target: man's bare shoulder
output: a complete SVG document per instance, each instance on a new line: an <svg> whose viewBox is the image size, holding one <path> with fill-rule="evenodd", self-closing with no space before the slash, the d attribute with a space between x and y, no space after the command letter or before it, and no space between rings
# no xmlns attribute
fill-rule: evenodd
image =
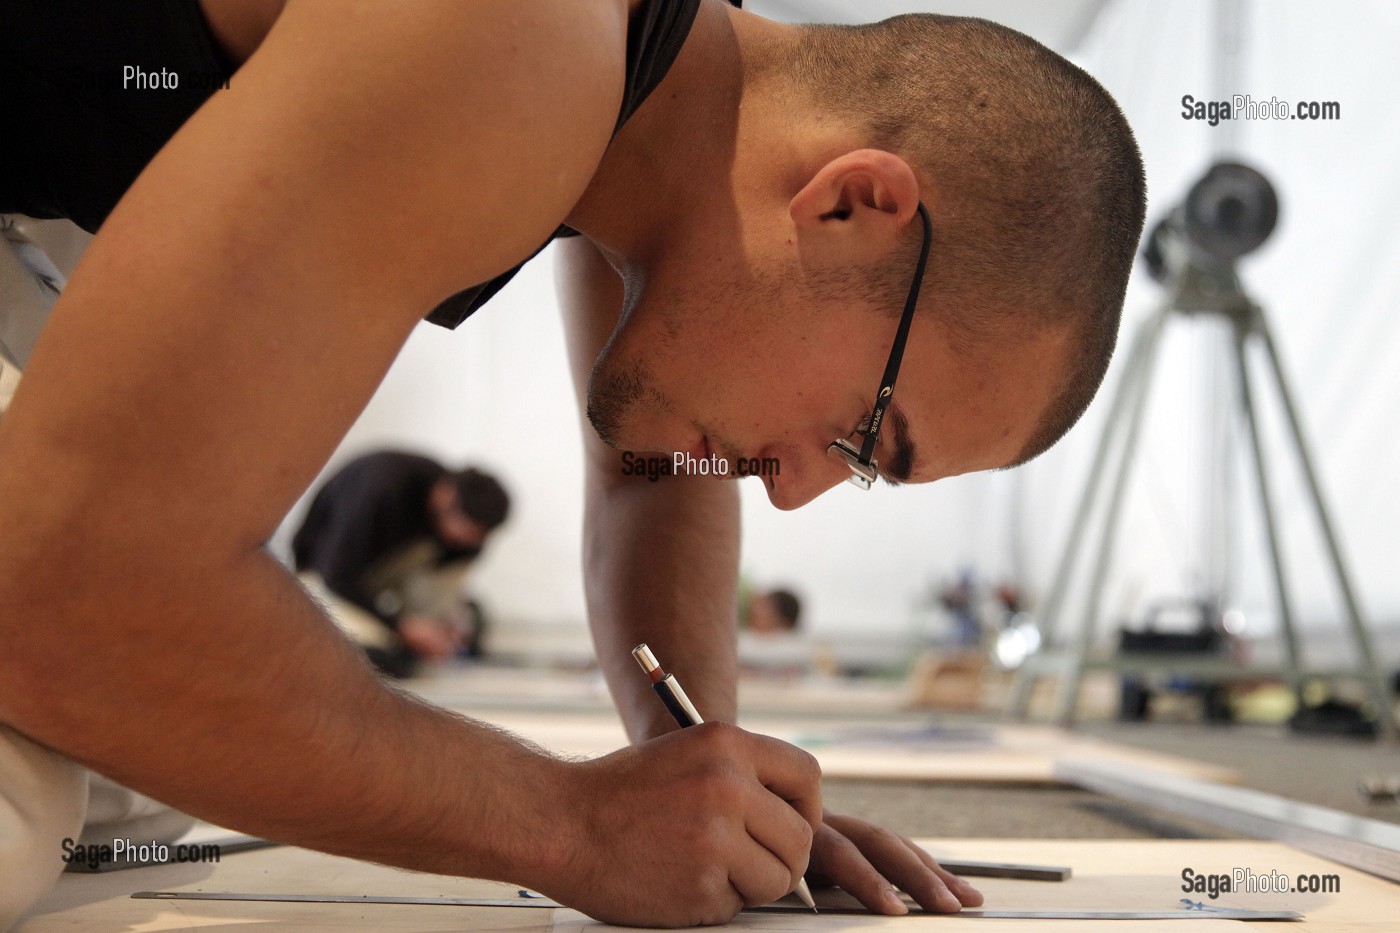
<svg viewBox="0 0 1400 933"><path fill-rule="evenodd" d="M622 96L627 26L626 7L577 0L363 3L291 2L227 88L214 93L156 155L107 218L60 300L26 374L26 389L0 429L0 501L45 503L46 512L26 518L32 539L61 540L76 510L88 510L90 526L120 528L129 509L163 516L145 526L142 548L197 535L211 552L264 542L364 405L415 323L447 296L513 267L548 237L586 188L611 138ZM110 514L98 516L89 509L99 476ZM65 462L65 472L17 469L11 465ZM84 437L82 456L64 454L68 437ZM141 411L137 424L110 414Z"/></svg>
<svg viewBox="0 0 1400 933"><path fill-rule="evenodd" d="M313 147L323 176L344 178L328 194L363 198L384 208L377 223L384 231L410 239L423 258L421 273L450 267L442 286L450 292L508 269L546 238L585 189L610 140L620 104L626 64L627 0L472 0L417 0L409 4L345 3L338 0L292 0L237 77L224 102L264 111L264 121L283 121L282 148Z"/></svg>

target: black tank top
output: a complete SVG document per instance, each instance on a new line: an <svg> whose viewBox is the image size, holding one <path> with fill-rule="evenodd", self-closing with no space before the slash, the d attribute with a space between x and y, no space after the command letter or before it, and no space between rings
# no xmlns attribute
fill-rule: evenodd
<svg viewBox="0 0 1400 933"><path fill-rule="evenodd" d="M196 0L128 0L119 4L84 0L3 0L0 4L0 200L0 213L18 213L40 218L68 218L86 231L95 232L146 165L192 114L233 75L233 66L218 49ZM644 0L629 22L624 94L615 134L666 76L688 36L702 0ZM499 277L452 296L427 317L432 322L453 329L493 296L523 267L524 262ZM137 90L128 67L139 69L147 81L168 81L161 72L179 74L178 87ZM562 225L552 238L575 233Z"/></svg>

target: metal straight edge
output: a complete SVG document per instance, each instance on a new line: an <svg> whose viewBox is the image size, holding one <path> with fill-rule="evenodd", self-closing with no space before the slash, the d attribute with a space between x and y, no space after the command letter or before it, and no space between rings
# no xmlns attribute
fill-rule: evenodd
<svg viewBox="0 0 1400 933"><path fill-rule="evenodd" d="M1113 763L1075 759L1056 761L1054 776L1081 787L1121 799L1133 801L1202 820L1251 837L1284 842L1341 864L1400 883L1400 826L1262 792Z"/></svg>
<svg viewBox="0 0 1400 933"><path fill-rule="evenodd" d="M547 898L503 898L403 897L367 895L327 895L206 892L146 892L135 892L130 897L138 899L306 903L364 904L555 909L564 906ZM1258 921L1290 921L1304 919L1297 911L1220 908L1208 907L1200 908L1148 911L1080 910L1064 909L1042 910L966 910L956 914L929 914L915 909L905 916L938 916L944 919L1069 919L1076 920L1231 919ZM810 910L804 906L778 903L749 908L746 912L807 914ZM870 914L865 907L822 907L824 914Z"/></svg>
<svg viewBox="0 0 1400 933"><path fill-rule="evenodd" d="M953 874L966 877L987 877L1060 882L1070 879L1073 870L1066 866L1046 866L1040 865L944 859L937 859L940 866Z"/></svg>

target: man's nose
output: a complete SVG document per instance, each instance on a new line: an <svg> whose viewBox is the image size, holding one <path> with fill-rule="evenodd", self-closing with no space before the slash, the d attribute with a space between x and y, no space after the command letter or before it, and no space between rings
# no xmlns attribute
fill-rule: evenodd
<svg viewBox="0 0 1400 933"><path fill-rule="evenodd" d="M775 477L768 487L770 502L779 509L790 510L801 507L835 486L842 484L851 473L850 468L842 461L833 457L823 455L802 460L795 472Z"/></svg>

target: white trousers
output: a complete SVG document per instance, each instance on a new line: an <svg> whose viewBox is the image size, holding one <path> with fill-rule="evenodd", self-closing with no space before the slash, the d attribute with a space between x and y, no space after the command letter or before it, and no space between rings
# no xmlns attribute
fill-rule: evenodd
<svg viewBox="0 0 1400 933"><path fill-rule="evenodd" d="M23 369L58 294L93 237L66 220L36 220L18 215L0 214L0 361Z"/></svg>
<svg viewBox="0 0 1400 933"><path fill-rule="evenodd" d="M137 844L174 842L194 825L195 819L120 785L31 740L0 723L0 930L9 930L52 886L63 869L64 841L84 845L112 845L116 838L128 839Z"/></svg>
<svg viewBox="0 0 1400 933"><path fill-rule="evenodd" d="M0 931L10 929L52 886L63 868L64 839L80 844L110 844L118 837L137 843L172 842L191 828L194 819L110 781L0 723ZM23 368L64 280L76 264L91 237L66 221L40 221L0 214L0 417L18 380L16 367Z"/></svg>
<svg viewBox="0 0 1400 933"><path fill-rule="evenodd" d="M64 867L62 839L78 839L84 820L88 789L88 770L0 724L0 880L0 930L8 930L23 913L51 887Z"/></svg>

